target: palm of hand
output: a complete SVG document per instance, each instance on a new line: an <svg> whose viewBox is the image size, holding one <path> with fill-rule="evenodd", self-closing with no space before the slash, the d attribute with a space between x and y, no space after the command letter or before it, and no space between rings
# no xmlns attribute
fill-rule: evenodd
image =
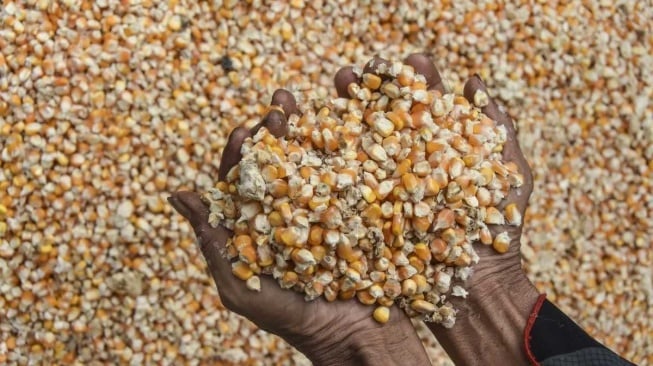
<svg viewBox="0 0 653 366"><path fill-rule="evenodd" d="M354 301L335 301L329 304L323 297L307 303L301 294L282 289L270 276L261 276L261 292L255 292L246 288L243 282L231 274L231 266L228 260L220 254L231 234L225 227L212 228L208 223L208 209L195 192L179 192L171 197L170 201L179 212L189 220L194 229L209 268L219 290L222 302L229 309L246 317L262 329L280 336L304 353L311 356L313 361L319 360L324 363L331 363L325 358L342 357L346 359L351 356L341 353L348 348L342 345L355 343L352 336L365 340L367 346L373 346L375 342L382 346L393 346L387 344L388 340L382 334L400 334L402 340L413 330L412 325L404 313L396 307L391 308L390 320L384 325L377 323L371 316L372 308Z"/></svg>

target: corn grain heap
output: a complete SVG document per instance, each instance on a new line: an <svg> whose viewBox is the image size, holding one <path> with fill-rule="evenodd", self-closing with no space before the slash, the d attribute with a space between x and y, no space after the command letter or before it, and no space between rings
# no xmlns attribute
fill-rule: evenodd
<svg viewBox="0 0 653 366"><path fill-rule="evenodd" d="M319 102L304 106L303 117L291 116L288 137L278 139L264 128L241 147L242 161L203 198L210 204L209 222L214 227L222 224L234 231L235 237L228 243L234 276L246 281L249 289L260 290L259 274L272 274L282 288L291 288L304 293L307 301L322 296L328 301L356 297L362 304L379 306L373 315L378 322L387 322L388 307L396 301L411 315L450 327L455 323L455 312L446 296L466 296L466 291L458 285L452 286L452 277L466 280L471 274L470 266L480 260L471 243L479 241L502 253L508 251L509 239L505 230L493 238L488 225L505 225L504 214L495 207L501 203L511 187L520 187L524 180L514 164L501 162L503 145L506 141L506 128L498 125L463 97L428 90L424 76L415 73L413 67L396 62L389 66L380 63L375 73L362 74L362 84L352 83L347 88L352 99L340 98L321 106ZM506 215L510 224L519 225L522 221L515 204L507 204ZM477 90L473 103L484 107L488 102L487 94Z"/></svg>
<svg viewBox="0 0 653 366"><path fill-rule="evenodd" d="M197 247L191 226L164 201L169 194L179 189L205 191L212 187L229 130L244 123L248 128L258 123L274 90L282 86L301 96L306 90L321 99L333 92L333 76L341 66L362 65L373 56L390 57L430 51L447 87L459 94L466 78L477 72L487 83L491 94L515 119L520 145L534 172L534 190L525 215L521 249L527 274L540 291L601 342L636 364L652 364L653 314L653 199L653 7L650 0L618 1L405 1L389 0L352 1L168 0L4 0L0 6L0 323L0 364L92 365L96 364L227 365L306 365L306 359L279 338L260 330L235 313L225 310ZM434 365L452 365L429 330L415 322Z"/></svg>

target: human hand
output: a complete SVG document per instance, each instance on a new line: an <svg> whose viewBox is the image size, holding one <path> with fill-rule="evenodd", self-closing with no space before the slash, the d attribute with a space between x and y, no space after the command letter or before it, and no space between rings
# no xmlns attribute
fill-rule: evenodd
<svg viewBox="0 0 653 366"><path fill-rule="evenodd" d="M507 140L503 148L503 161L512 163L523 179L523 185L511 190L498 207L502 213L508 204L514 204L513 221L519 221L519 225L488 225L493 238L502 233L508 234L509 246L505 253L499 255L491 245L474 244L480 260L473 268L474 274L463 283L469 293L466 299L449 296L449 300L458 311L456 325L453 329L446 329L440 325L427 324L456 364L494 364L504 363L515 364L526 363L523 341L523 331L530 312L539 296L521 268L520 241L522 230L521 219L524 215L533 186L531 170L519 147L512 119L492 99L488 98L488 104L481 108L487 116L506 128ZM425 76L429 88L446 94L441 77L431 60L425 54L414 54L405 59L405 63L413 66L415 72ZM358 80L351 67L344 67L336 75L336 88L340 97L350 97L346 86ZM483 82L477 75L468 80L464 88L464 95L473 105L477 90L489 95ZM376 58L365 66L363 72L374 72L380 64L390 65L387 60ZM476 349L480 345L484 345L483 353Z"/></svg>
<svg viewBox="0 0 653 366"><path fill-rule="evenodd" d="M378 323L370 316L374 308L355 301L336 301L329 303L321 297L309 302L305 301L302 294L282 289L270 276L261 276L261 291L257 292L247 289L245 283L231 274L231 263L222 254L225 250L225 245L232 232L221 226L214 228L208 224L209 211L196 192L176 192L169 198L170 202L193 226L202 252L207 262L209 270L217 285L221 299L226 308L246 317L262 329L280 336L304 354L316 365L327 364L348 365L372 364L376 365L393 364L429 364L429 360L409 319L396 305L391 308L390 320L384 325ZM219 179L223 181L230 169L241 160L240 148L244 140L256 133L258 129L264 127L277 137L284 136L287 131L287 116L299 113L294 98L290 92L278 89L273 96L271 104L282 108L271 110L265 118L251 130L241 127L234 129L224 150L219 171Z"/></svg>

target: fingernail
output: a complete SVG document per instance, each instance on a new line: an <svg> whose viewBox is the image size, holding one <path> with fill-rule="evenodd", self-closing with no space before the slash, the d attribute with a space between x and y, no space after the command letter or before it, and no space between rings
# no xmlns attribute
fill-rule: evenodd
<svg viewBox="0 0 653 366"><path fill-rule="evenodd" d="M485 84L483 80L479 74L477 73L476 73L472 76L474 77L480 82L483 88L486 88Z"/></svg>
<svg viewBox="0 0 653 366"><path fill-rule="evenodd" d="M175 192L172 195L167 198L167 201L172 205L174 209L186 219L189 220L190 216L190 213L188 209L178 198Z"/></svg>

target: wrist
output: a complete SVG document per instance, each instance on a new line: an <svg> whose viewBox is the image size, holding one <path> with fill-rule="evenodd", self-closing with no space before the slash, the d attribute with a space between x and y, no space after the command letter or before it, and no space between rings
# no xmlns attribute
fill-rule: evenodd
<svg viewBox="0 0 653 366"><path fill-rule="evenodd" d="M475 273L474 276L479 275L477 280L470 284L468 299L451 299L458 311L456 323L452 329L446 329L438 325L429 326L449 355L456 364L474 365L479 364L528 364L524 341L524 330L531 312L539 296L538 292L520 268L516 269L504 268L491 275L487 275L491 269L487 269L488 273ZM479 348L481 344L483 348L482 356Z"/></svg>
<svg viewBox="0 0 653 366"><path fill-rule="evenodd" d="M288 342L309 358L314 365L431 365L430 361L419 338L416 333L412 324L398 308L393 308L391 317L396 317L397 321L392 321L383 325L376 323L359 327L354 322L347 330L328 332L321 332L315 337L304 338L301 342Z"/></svg>

